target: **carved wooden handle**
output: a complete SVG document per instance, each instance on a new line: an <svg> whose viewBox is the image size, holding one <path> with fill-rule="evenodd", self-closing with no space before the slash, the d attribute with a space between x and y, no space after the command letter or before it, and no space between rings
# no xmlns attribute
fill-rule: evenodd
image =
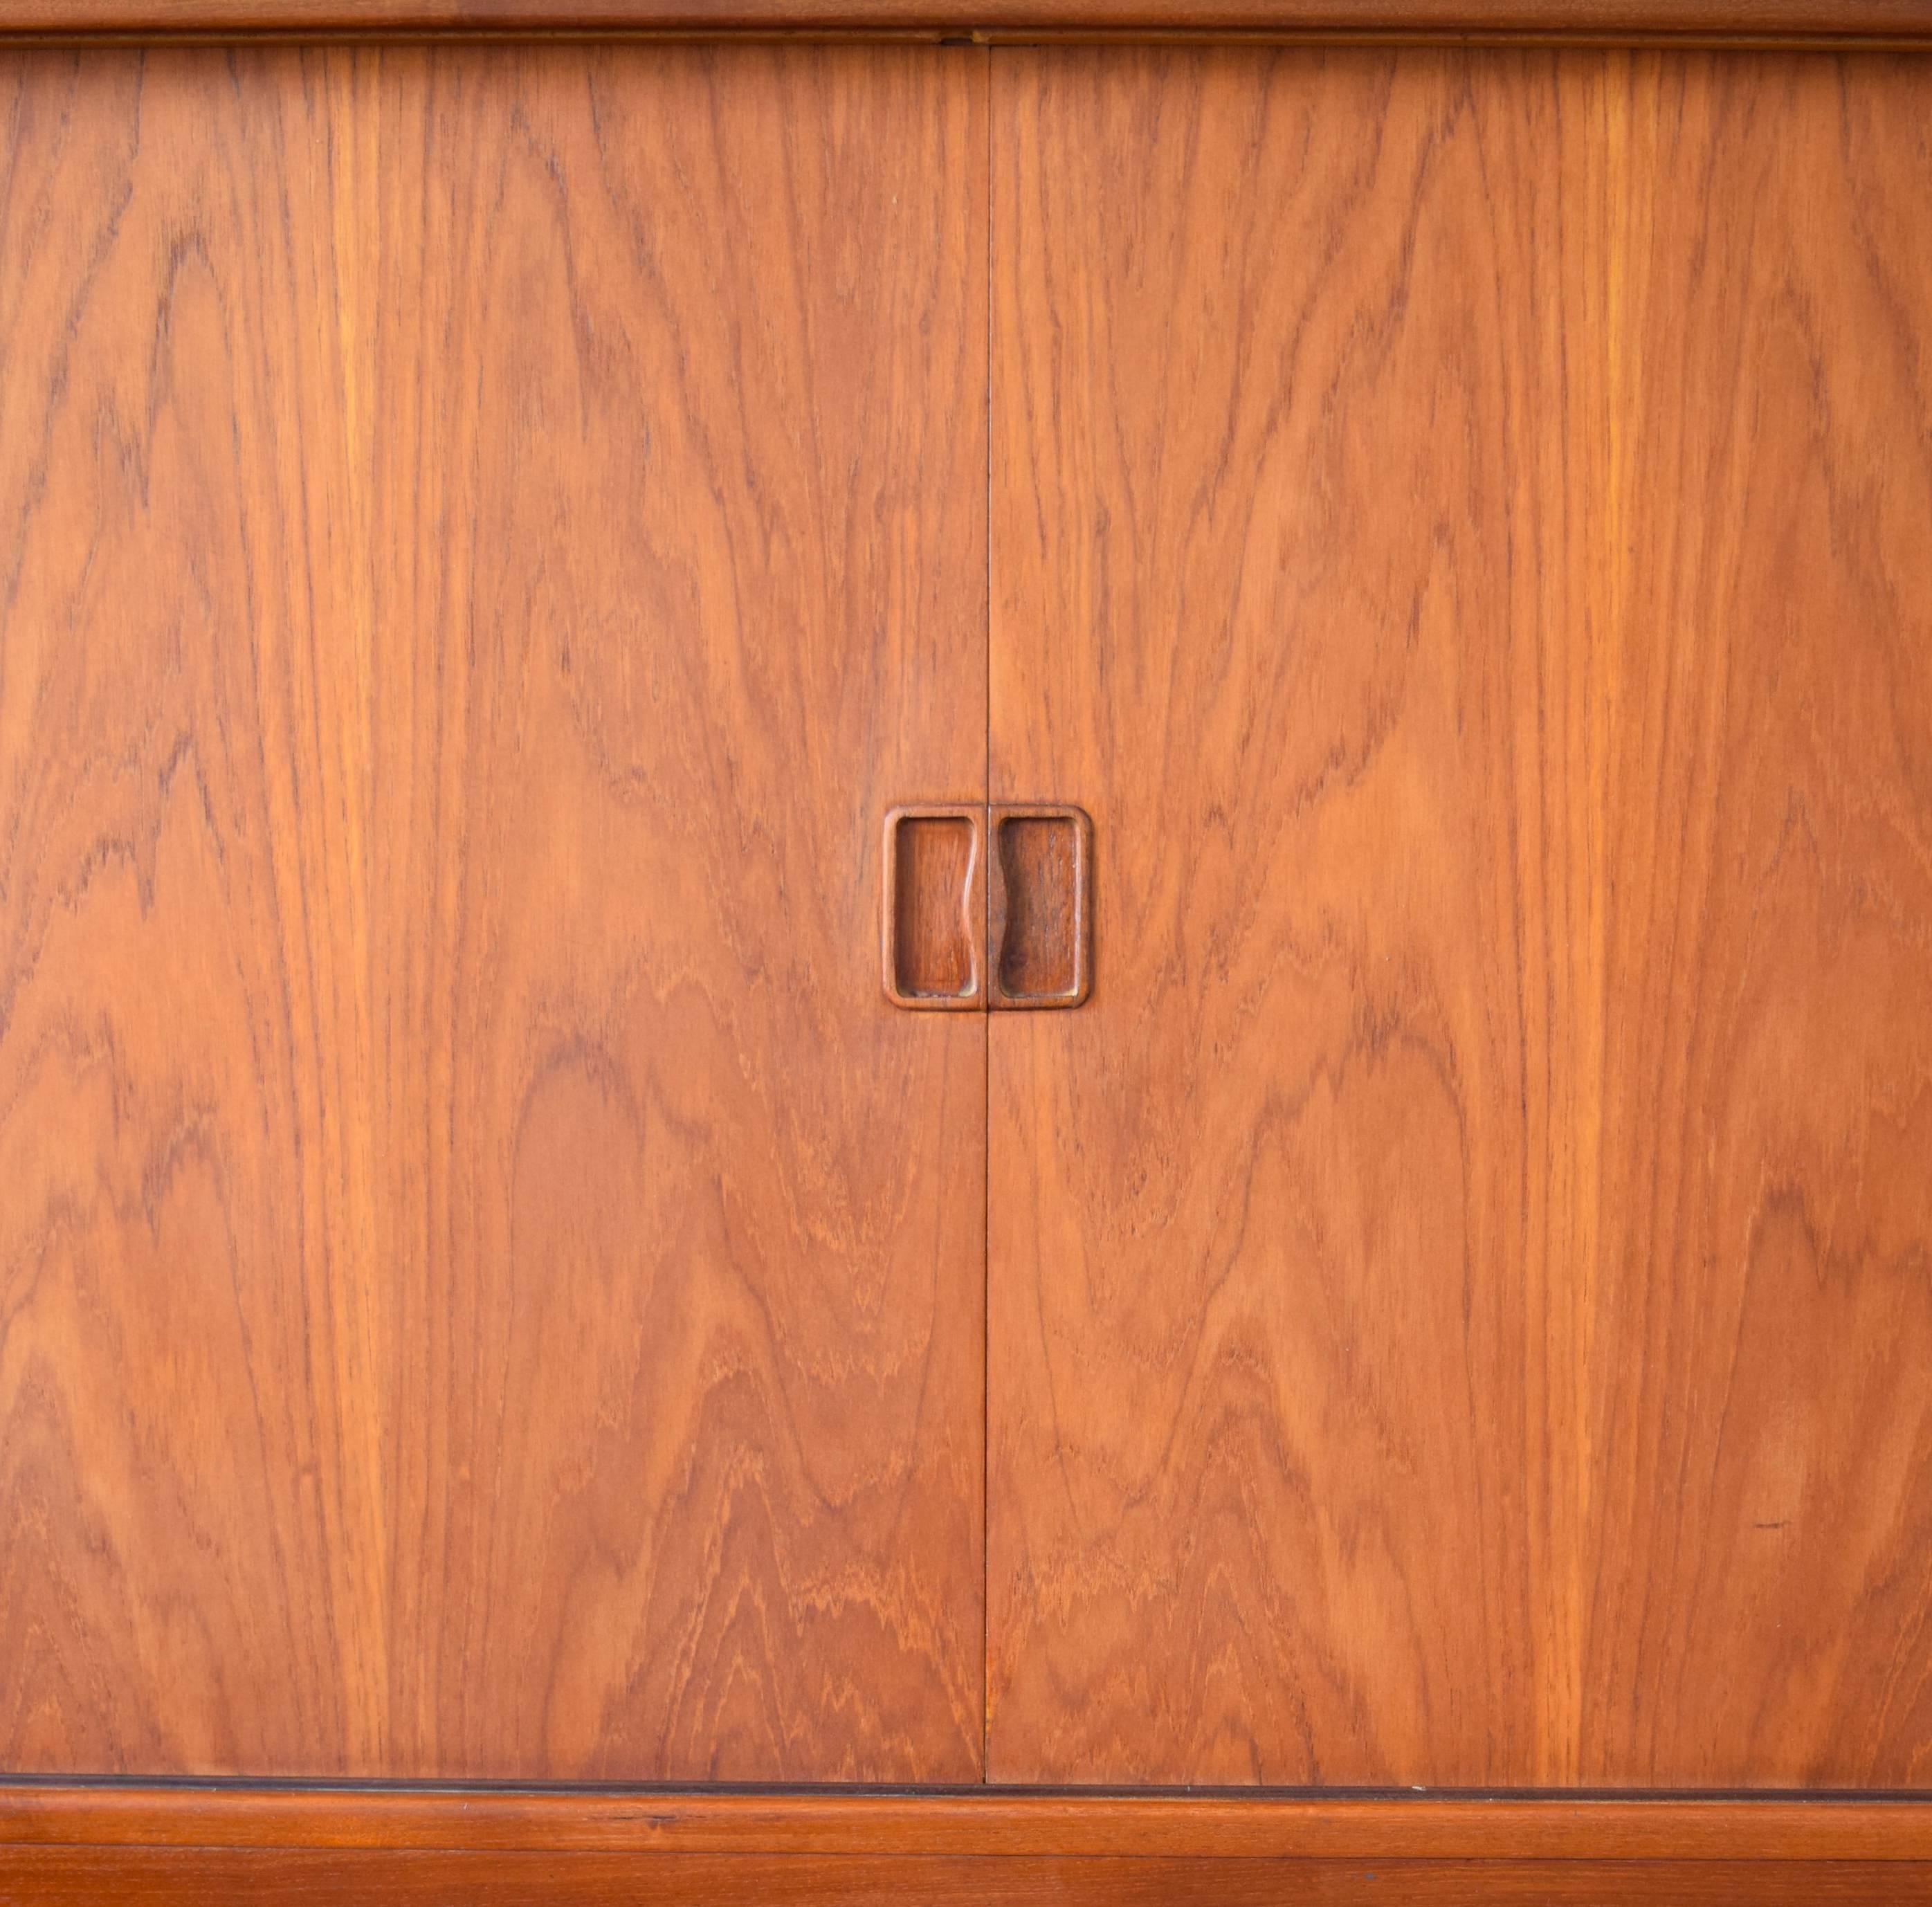
<svg viewBox="0 0 1932 1907"><path fill-rule="evenodd" d="M1078 1006L1088 996L1091 985L1091 823L1080 808L1063 805L1000 805L990 809L988 959L989 1005L994 1009L1065 1008Z"/></svg>
<svg viewBox="0 0 1932 1907"><path fill-rule="evenodd" d="M884 988L888 998L897 1006L922 1010L982 1010L986 1004L980 943L983 927L986 810L977 805L939 804L897 807L886 815L884 829L884 901L881 939Z"/></svg>
<svg viewBox="0 0 1932 1907"><path fill-rule="evenodd" d="M1091 823L1082 810L1066 805L926 804L895 807L886 817L884 844L884 902L881 940L884 991L895 1006L916 1009L1041 1009L1076 1006L1087 997L1091 986Z"/></svg>

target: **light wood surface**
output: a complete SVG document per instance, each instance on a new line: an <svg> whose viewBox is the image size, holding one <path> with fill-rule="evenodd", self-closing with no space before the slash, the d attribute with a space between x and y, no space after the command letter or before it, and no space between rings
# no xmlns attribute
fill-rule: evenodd
<svg viewBox="0 0 1932 1907"><path fill-rule="evenodd" d="M391 993L386 1088L395 1262L415 1269L402 1324L396 1678L404 1769L523 1777L958 1780L980 1768L984 1033L970 1017L895 1013L878 985L878 817L908 790L978 794L984 767L984 56L919 51L602 52L560 49L436 58L378 76L384 277L430 265L419 301L388 303L376 355L382 540L376 625L412 632L388 716L388 937L410 955ZM431 152L427 191L399 155Z"/></svg>
<svg viewBox="0 0 1932 1907"><path fill-rule="evenodd" d="M985 55L886 50L548 49L14 56L2 68L9 187L0 204L0 377L10 454L0 463L0 1761L13 1771L960 1780L980 1771L984 1032L979 1017L895 1014L878 985L878 817L908 787L983 796Z"/></svg>
<svg viewBox="0 0 1932 1907"><path fill-rule="evenodd" d="M9 53L0 65L0 1767L24 1771L560 1779L1932 1787L1932 65L1875 56L584 46ZM1093 993L1076 1012L902 1014L880 986L883 814L917 799L1077 804L1093 814ZM1027 836L1012 865L1063 926L1067 871ZM1058 931L1014 946L1015 985L1058 986ZM944 868L916 966L946 979ZM1249 1852L1315 1862L1376 1856L1360 1843Z"/></svg>
<svg viewBox="0 0 1932 1907"><path fill-rule="evenodd" d="M337 100L319 63L14 55L0 63L0 1761L8 1769L337 1771L381 1761L386 1704L385 1426L392 1383L383 1332L369 1010L369 629L345 556L358 538L352 442L361 381L338 319L353 267L335 248L326 167Z"/></svg>
<svg viewBox="0 0 1932 1907"><path fill-rule="evenodd" d="M1569 855L1588 870L1578 1023L1591 1031L1579 1101L1590 1231L1574 1293L1580 1411L1570 1457L1579 1524L1570 1576L1582 1656L1577 1774L1584 1781L1932 1787L1932 64L1638 61L1606 100L1630 142L1615 156L1603 244L1617 345L1592 643L1570 646L1569 707L1596 799L1570 804L1596 834Z"/></svg>
<svg viewBox="0 0 1932 1907"><path fill-rule="evenodd" d="M1908 59L1072 52L994 55L992 799L1079 799L1095 819L1100 979L1081 1013L995 1018L989 1030L989 1773L996 1780L1922 1786L1932 1774L1932 69Z"/></svg>

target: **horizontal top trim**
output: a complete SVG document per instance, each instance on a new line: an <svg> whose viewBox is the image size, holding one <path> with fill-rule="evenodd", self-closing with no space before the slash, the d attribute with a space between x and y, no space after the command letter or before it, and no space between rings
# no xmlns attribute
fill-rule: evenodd
<svg viewBox="0 0 1932 1907"><path fill-rule="evenodd" d="M1163 35L1276 34L1304 37L1407 37L1600 40L1932 43L1932 0L10 0L0 14L0 42L10 37L318 35L455 32L763 34L786 32L969 35L991 38L1030 33Z"/></svg>

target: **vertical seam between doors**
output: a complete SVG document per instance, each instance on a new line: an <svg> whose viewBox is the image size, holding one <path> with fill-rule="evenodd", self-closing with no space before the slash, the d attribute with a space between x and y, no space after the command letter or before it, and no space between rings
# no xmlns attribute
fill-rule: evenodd
<svg viewBox="0 0 1932 1907"><path fill-rule="evenodd" d="M985 193L984 350L986 480L985 529L986 555L984 658L986 675L983 799L988 809L986 849L989 858L996 850L991 824L992 686L992 651L994 621L993 523L994 226L994 127L992 80L994 49L988 46L983 52L983 125L986 144ZM991 1576L991 1147L992 1144L991 1044L993 1016L990 1011L982 1014L983 1075L982 1101L982 1435L981 1782L990 1783ZM989 946L990 910L981 928L989 988L995 951ZM991 865L983 887L990 910Z"/></svg>

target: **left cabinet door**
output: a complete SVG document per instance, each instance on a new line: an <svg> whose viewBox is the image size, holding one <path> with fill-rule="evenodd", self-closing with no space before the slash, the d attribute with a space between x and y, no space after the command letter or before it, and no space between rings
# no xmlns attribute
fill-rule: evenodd
<svg viewBox="0 0 1932 1907"><path fill-rule="evenodd" d="M977 1778L982 1745L985 1025L979 1015L895 1012L878 982L879 821L896 801L984 799L986 55L943 49L484 46L24 53L0 61L0 1763L8 1772L934 1781Z"/></svg>

